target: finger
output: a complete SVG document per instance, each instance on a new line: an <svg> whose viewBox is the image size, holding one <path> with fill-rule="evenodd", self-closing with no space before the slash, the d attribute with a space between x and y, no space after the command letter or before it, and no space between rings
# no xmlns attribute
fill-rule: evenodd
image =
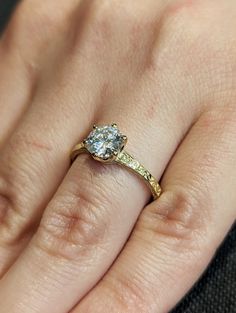
<svg viewBox="0 0 236 313"><path fill-rule="evenodd" d="M61 23L62 16L56 15L55 9L51 10L55 1L48 1L46 5L41 3L30 0L23 0L17 7L8 25L1 38L0 45L0 68L1 72L0 79L0 114L1 118L0 131L0 148L7 139L8 139L18 123L25 110L29 105L34 95L38 73L43 61L49 57L50 52L50 44L52 37L54 40L54 46L59 33L56 30L56 25ZM63 11L66 17L69 5L61 1L56 5ZM71 2L70 8L73 9L73 3Z"/></svg>
<svg viewBox="0 0 236 313"><path fill-rule="evenodd" d="M214 109L202 115L178 150L170 164L162 180L163 193L160 199L152 203L145 208L126 247L114 265L99 284L78 306L72 313L87 312L150 312L168 312L189 289L202 273L229 229L236 218L235 202L236 198L234 190L236 185L235 160L236 141L235 136L235 110L225 109Z"/></svg>
<svg viewBox="0 0 236 313"><path fill-rule="evenodd" d="M47 1L47 3L36 2L32 0L24 0L19 3L1 39L0 46L0 67L1 71L0 84L0 113L1 117L0 134L0 144L6 142L27 107L31 102L33 98L37 80L44 63L55 57L55 52L61 44L61 38L65 36L67 29L74 21L73 16L75 9L82 0L72 1L66 1L58 0L56 7L54 0Z"/></svg>
<svg viewBox="0 0 236 313"><path fill-rule="evenodd" d="M1 118L0 131L0 146L1 148L10 136L30 102L33 96L33 87L36 82L36 71L34 71L30 63L35 57L32 53L32 49L26 49L26 47L17 40L17 45L16 41L21 33L22 28L20 23L20 32L15 23L19 21L18 13L16 13L2 37L0 43L0 69L1 73L0 78L0 114ZM26 56L22 50L28 51Z"/></svg>
<svg viewBox="0 0 236 313"><path fill-rule="evenodd" d="M63 313L71 309L73 305L91 289L107 270L119 252L127 238L140 212L149 199L149 191L144 187L142 182L124 169L117 166L106 166L92 160L87 156L80 156L75 162L61 186L46 209L39 229L31 243L2 280L0 293L4 298L2 313L9 311L13 313L20 309L26 313L33 312L52 312L57 306L57 313ZM103 124L115 120L122 130L128 135L130 151L134 156L138 155L141 162L159 179L166 165L183 136L196 116L196 111L190 110L186 123L179 123L179 116L177 110L181 107L177 103L194 107L195 99L190 100L190 96L177 92L185 86L184 78L178 80L179 85L173 93L173 110L166 105L165 91L159 95L159 101L156 109L150 105L144 114L143 109L147 105L143 102L153 102L144 92L142 86L150 86L151 90L156 90L156 83L149 75L141 77L142 81L136 80L137 88L128 88L133 84L132 71L131 80L126 81L127 91L112 98L112 104L105 103L99 116L94 123ZM164 71L165 81L175 80L168 71ZM6 294L10 287L15 298L12 306L11 295ZM55 125L55 121L49 120L57 131L60 126ZM63 138L69 138L73 134L63 133ZM70 118L70 130L75 122ZM115 90L107 88L108 95ZM54 159L49 168L54 167ZM50 174L51 170L47 169L47 175ZM169 125L177 125L175 129ZM66 156L64 162L69 162ZM147 146L152 148L147 151Z"/></svg>
<svg viewBox="0 0 236 313"><path fill-rule="evenodd" d="M61 37L65 36L66 29L70 27L72 20L71 16L79 2L75 1L59 1L54 9L54 1L49 1L45 4L29 0L25 0L20 3L5 32L0 45L0 64L1 68L0 83L0 113L1 117L0 132L0 145L2 149L0 157L0 214L1 218L0 239L0 276L2 275L25 245L37 223L32 218L32 223L29 222L32 212L43 206L54 190L56 183L52 185L51 189L45 185L46 195L44 200L44 191L40 192L43 181L40 181L40 172L45 168L33 169L34 159L39 159L43 154L44 158L42 162L47 163L50 156L50 147L43 143L38 131L34 133L35 128L39 130L43 129L41 113L45 107L31 113L39 86L38 81L42 79L43 68L55 58L55 51L62 51L58 48L62 43ZM59 181L64 172L68 162L60 163L61 171L55 170L55 181ZM59 113L57 117L55 113L52 119L57 118L63 121L65 117L56 100L54 107ZM36 123L34 127L30 127L28 122L31 115L36 116L32 123ZM42 135L47 139L49 130L47 127ZM51 107L50 99L46 105ZM61 132L57 129L59 135L61 140ZM32 188L32 183L38 185ZM51 182L49 175L49 187ZM29 213L29 219L25 218ZM49 114L48 109L45 115ZM32 170L34 174L30 175Z"/></svg>

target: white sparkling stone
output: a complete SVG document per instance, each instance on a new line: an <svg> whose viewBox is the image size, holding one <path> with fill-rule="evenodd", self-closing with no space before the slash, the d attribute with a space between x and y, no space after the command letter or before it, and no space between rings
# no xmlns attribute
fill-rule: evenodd
<svg viewBox="0 0 236 313"><path fill-rule="evenodd" d="M138 161L134 160L132 160L129 165L132 169L135 169L140 165Z"/></svg>
<svg viewBox="0 0 236 313"><path fill-rule="evenodd" d="M89 152L97 157L101 158L105 160L111 158L114 154L114 153L118 152L122 149L124 145L124 141L123 136L120 132L118 128L110 125L105 125L107 126L97 126L89 135L85 141L85 145L87 149Z"/></svg>

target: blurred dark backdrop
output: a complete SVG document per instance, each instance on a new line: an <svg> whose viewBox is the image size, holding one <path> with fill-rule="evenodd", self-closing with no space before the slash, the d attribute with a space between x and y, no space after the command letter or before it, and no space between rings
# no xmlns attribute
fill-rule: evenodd
<svg viewBox="0 0 236 313"><path fill-rule="evenodd" d="M14 6L20 1L14 0L0 0L0 32L3 29L8 20L10 15L14 8Z"/></svg>
<svg viewBox="0 0 236 313"><path fill-rule="evenodd" d="M171 313L236 313L236 225L232 230L219 250L214 260L200 280L189 293L178 305ZM0 30L2 30L6 24L18 0L0 0ZM176 282L177 284L182 282ZM55 1L56 6L56 0Z"/></svg>

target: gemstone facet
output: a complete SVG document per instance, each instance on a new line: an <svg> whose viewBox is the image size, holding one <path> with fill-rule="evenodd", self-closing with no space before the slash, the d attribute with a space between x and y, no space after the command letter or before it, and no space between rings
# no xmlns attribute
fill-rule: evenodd
<svg viewBox="0 0 236 313"><path fill-rule="evenodd" d="M87 150L94 156L103 160L109 160L122 150L125 144L125 136L121 134L119 130L116 125L107 125L103 126L96 126L86 139L84 143Z"/></svg>

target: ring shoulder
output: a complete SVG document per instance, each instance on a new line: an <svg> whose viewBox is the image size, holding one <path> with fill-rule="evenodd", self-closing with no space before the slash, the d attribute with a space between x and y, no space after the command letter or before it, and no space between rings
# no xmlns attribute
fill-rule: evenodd
<svg viewBox="0 0 236 313"><path fill-rule="evenodd" d="M85 146L84 142L80 142L82 143L77 144L72 151L71 156L71 163L73 163L77 157L79 155L83 153L87 153L88 152Z"/></svg>
<svg viewBox="0 0 236 313"><path fill-rule="evenodd" d="M121 165L125 166L140 176L145 179L146 183L150 186L154 199L157 199L161 194L161 188L158 182L152 174L139 162L127 152L123 150L116 156L115 162Z"/></svg>

